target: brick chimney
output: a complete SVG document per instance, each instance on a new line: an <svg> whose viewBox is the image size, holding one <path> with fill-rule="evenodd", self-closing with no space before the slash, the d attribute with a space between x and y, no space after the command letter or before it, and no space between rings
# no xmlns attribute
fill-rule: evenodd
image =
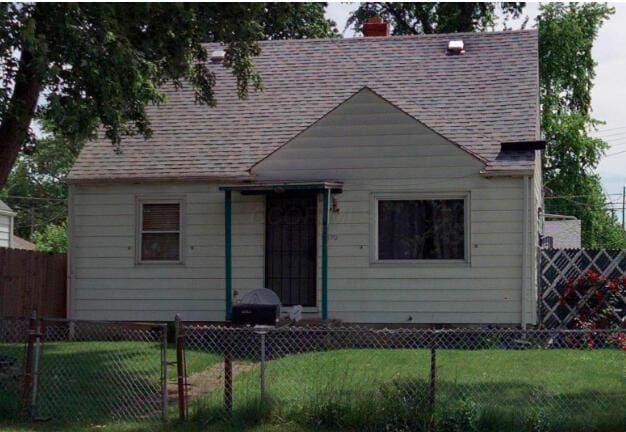
<svg viewBox="0 0 626 432"><path fill-rule="evenodd" d="M389 23L385 22L382 17L375 16L367 19L363 25L362 30L364 37L385 37L390 35L390 27Z"/></svg>

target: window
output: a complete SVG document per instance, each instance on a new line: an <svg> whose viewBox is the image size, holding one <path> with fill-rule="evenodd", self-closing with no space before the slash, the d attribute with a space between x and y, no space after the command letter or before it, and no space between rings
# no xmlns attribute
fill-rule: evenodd
<svg viewBox="0 0 626 432"><path fill-rule="evenodd" d="M167 201L169 202L140 202L140 230L139 261L144 262L161 262L166 261L181 262L181 202Z"/></svg>
<svg viewBox="0 0 626 432"><path fill-rule="evenodd" d="M466 206L464 197L455 198L417 199L395 199L379 198L375 200L377 216L376 237L376 261L427 260L466 260Z"/></svg>

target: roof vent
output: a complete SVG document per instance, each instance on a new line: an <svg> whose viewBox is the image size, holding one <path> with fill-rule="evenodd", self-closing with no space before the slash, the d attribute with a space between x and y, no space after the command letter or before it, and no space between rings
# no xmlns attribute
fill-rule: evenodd
<svg viewBox="0 0 626 432"><path fill-rule="evenodd" d="M390 35L390 23L385 22L383 18L378 16L374 16L367 19L363 25L362 32L365 37L386 37Z"/></svg>
<svg viewBox="0 0 626 432"><path fill-rule="evenodd" d="M465 53L464 44L463 40L450 40L448 44L447 51L448 54L463 54Z"/></svg>
<svg viewBox="0 0 626 432"><path fill-rule="evenodd" d="M215 50L211 52L211 54L210 59L212 63L217 63L215 64L223 63L225 55L225 51L223 50Z"/></svg>

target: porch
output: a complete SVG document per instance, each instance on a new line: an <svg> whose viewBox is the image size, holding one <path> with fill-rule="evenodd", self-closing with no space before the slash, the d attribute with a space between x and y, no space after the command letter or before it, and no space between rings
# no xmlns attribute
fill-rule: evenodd
<svg viewBox="0 0 626 432"><path fill-rule="evenodd" d="M284 306L301 305L307 307L319 308L319 315L323 321L328 319L328 231L331 194L342 193L344 183L331 181L313 182L282 182L252 182L221 186L219 189L224 192L225 319L230 321L233 299L233 272L232 221L233 217L232 202L233 192L245 195L263 195L265 199L265 232L264 287L276 292ZM321 285L319 302L317 296L317 265L318 247L317 242L319 221L317 217L321 218L320 252L321 262L319 277ZM317 205L321 196L322 210L320 215Z"/></svg>

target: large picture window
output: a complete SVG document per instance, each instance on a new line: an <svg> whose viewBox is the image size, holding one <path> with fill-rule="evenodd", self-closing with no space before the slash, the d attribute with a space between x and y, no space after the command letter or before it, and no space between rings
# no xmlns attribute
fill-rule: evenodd
<svg viewBox="0 0 626 432"><path fill-rule="evenodd" d="M139 257L141 262L181 262L181 202L150 202L140 202L139 208L140 214L140 219L139 236L140 234Z"/></svg>
<svg viewBox="0 0 626 432"><path fill-rule="evenodd" d="M376 199L377 223L377 254L376 259L380 261L407 260L464 260L466 256L466 219L465 198L435 199Z"/></svg>

